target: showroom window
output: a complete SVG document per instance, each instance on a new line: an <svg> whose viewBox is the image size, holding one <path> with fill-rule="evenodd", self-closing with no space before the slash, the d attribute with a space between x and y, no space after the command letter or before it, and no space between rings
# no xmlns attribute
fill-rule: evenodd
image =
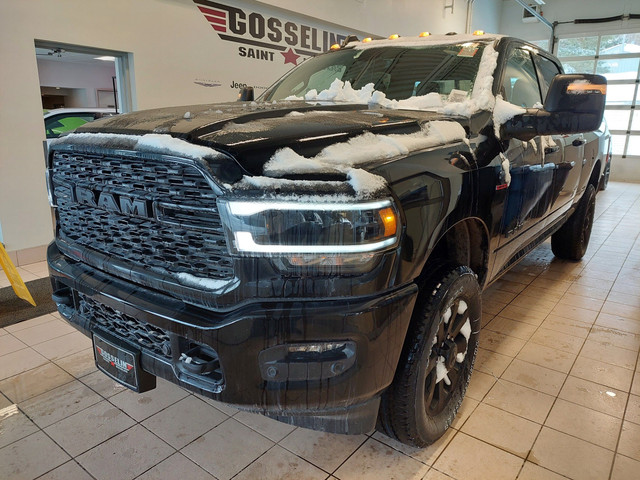
<svg viewBox="0 0 640 480"><path fill-rule="evenodd" d="M558 42L557 55L562 62L566 73L596 73L607 77L608 85L605 116L609 128L612 134L612 154L640 158L640 111L638 87L640 76L640 33L625 33L623 34L606 34L583 37L567 38L560 38Z"/></svg>

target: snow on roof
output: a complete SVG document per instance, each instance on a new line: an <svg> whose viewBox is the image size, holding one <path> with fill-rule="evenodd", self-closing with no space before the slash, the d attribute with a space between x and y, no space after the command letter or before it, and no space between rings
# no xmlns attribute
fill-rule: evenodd
<svg viewBox="0 0 640 480"><path fill-rule="evenodd" d="M410 47L429 46L455 44L471 42L484 42L493 41L504 37L504 35L496 34L472 35L474 34L457 34L453 35L431 35L424 37L413 36L409 37L400 37L396 39L387 39L373 40L369 42L356 42L350 43L344 48L365 49L395 46Z"/></svg>

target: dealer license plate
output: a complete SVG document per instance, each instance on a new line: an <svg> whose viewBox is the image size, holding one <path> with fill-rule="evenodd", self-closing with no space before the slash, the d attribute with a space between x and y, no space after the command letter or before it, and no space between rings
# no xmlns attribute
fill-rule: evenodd
<svg viewBox="0 0 640 480"><path fill-rule="evenodd" d="M94 354L97 368L115 380L133 390L140 391L139 372L139 353L132 352L103 338L97 334L93 334L93 338Z"/></svg>

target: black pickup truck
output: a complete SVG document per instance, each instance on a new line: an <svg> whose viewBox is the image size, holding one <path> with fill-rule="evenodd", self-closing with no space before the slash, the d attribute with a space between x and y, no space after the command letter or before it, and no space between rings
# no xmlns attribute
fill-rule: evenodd
<svg viewBox="0 0 640 480"><path fill-rule="evenodd" d="M436 441L450 425L463 399L473 367L481 321L481 292L527 253L551 235L553 252L560 258L579 260L587 248L594 214L595 194L603 163L596 135L588 142L582 133L596 131L601 124L607 81L597 75L564 75L558 59L521 40L493 35L424 35L419 37L353 41L308 60L282 78L256 101L141 111L91 123L54 142L48 154L48 184L57 222L55 241L47 249L55 300L63 317L93 340L97 367L137 392L153 388L157 376L209 397L292 424L338 433L363 433L378 428L405 443L420 446Z"/></svg>

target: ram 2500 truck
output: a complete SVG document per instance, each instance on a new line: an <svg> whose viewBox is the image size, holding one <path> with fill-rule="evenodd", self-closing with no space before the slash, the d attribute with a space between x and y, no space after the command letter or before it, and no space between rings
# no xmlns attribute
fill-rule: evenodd
<svg viewBox="0 0 640 480"><path fill-rule="evenodd" d="M205 396L297 425L339 433L362 433L377 428L407 444L423 446L437 440L450 425L462 401L472 371L481 323L481 291L549 236L556 257L579 261L588 245L603 159L598 157L597 135L589 142L582 133L596 131L602 119L607 81L598 75L565 75L557 58L515 38L487 35L430 36L345 42L341 47L308 60L280 79L256 101L169 108L137 112L91 123L54 142L48 156L48 183L57 221L55 240L47 251L55 301L62 316L92 339L97 367L136 392L152 388L158 376Z"/></svg>

